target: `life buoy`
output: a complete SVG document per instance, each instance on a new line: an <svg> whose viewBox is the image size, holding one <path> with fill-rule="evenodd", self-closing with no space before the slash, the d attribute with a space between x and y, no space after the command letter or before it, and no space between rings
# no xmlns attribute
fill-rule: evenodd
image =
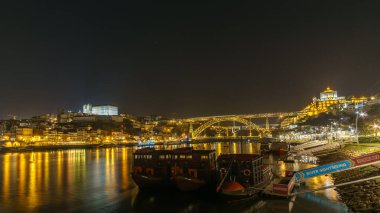
<svg viewBox="0 0 380 213"><path fill-rule="evenodd" d="M244 176L250 176L251 175L251 171L249 169L245 169L243 172Z"/></svg>
<svg viewBox="0 0 380 213"><path fill-rule="evenodd" d="M225 168L221 168L220 171L221 174L226 174L227 172Z"/></svg>
<svg viewBox="0 0 380 213"><path fill-rule="evenodd" d="M222 168L218 171L220 171L220 175L223 176L227 174L227 170L224 168Z"/></svg>
<svg viewBox="0 0 380 213"><path fill-rule="evenodd" d="M220 175L220 179L222 179L226 176L227 172L228 171L224 168L221 168L219 171Z"/></svg>

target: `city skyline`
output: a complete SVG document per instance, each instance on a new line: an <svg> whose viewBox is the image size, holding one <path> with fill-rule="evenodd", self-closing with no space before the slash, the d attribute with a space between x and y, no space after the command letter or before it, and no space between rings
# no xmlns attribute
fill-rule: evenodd
<svg viewBox="0 0 380 213"><path fill-rule="evenodd" d="M190 212L293 212L380 212L380 16L380 1L334 0L195 1L191 0L89 1L85 0L67 1L2 1L0 11L0 213L31 212Z"/></svg>
<svg viewBox="0 0 380 213"><path fill-rule="evenodd" d="M329 104L337 104L331 101L341 100L348 100L355 101L352 103L357 104L362 103L362 101L375 100L375 97L380 94L376 94L369 96L362 96L348 95L346 99L345 96L338 97L338 91L328 85L325 89L320 91L319 95L314 96L306 103L301 107L297 109L292 111L262 112L254 112L253 114L278 113L301 113L305 110L310 110L310 106L317 101L323 101L332 102ZM126 114L133 115L129 113L123 112L118 111L119 106L113 106L109 104L101 105L96 104L92 106L92 103L87 103L82 105L79 109L68 109L58 108L56 112L47 112L38 114L34 114L29 117L20 117L17 115L10 115L5 119L13 118L11 119L18 118L25 119L46 114L58 114L67 112L80 113L91 115L110 115L110 116ZM174 113L170 114L163 114L158 113L154 114L146 114L142 115L138 114L134 114L136 116L151 116L158 115L163 116L169 118L190 118L190 116L182 116ZM218 116L239 115L239 113L228 113L226 114L220 114L196 115L192 117L213 116ZM251 114L252 112L246 113L240 113L240 115ZM330 95L330 92L334 92L328 97L326 95L326 91ZM302 108L306 106L303 110Z"/></svg>
<svg viewBox="0 0 380 213"><path fill-rule="evenodd" d="M1 49L2 61L0 68L3 80L0 86L3 101L0 102L0 118L7 118L8 114L23 117L47 113L56 113L58 108L77 111L85 103L118 105L121 112L140 115L160 114L184 117L225 114L238 114L297 110L309 103L311 98L328 85L346 95L371 95L380 92L380 64L376 56L380 50L378 33L380 16L375 4L355 1L313 2L294 1L290 2L276 1L256 3L219 3L205 2L201 4L194 2L181 3L156 1L149 4L128 2L109 4L80 2L76 4L51 2L44 4L30 2L21 6L8 3L1 8L3 32L0 37L4 41Z"/></svg>

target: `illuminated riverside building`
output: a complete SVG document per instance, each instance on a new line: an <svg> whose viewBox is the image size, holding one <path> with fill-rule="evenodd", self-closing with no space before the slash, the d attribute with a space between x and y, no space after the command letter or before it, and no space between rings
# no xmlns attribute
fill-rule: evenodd
<svg viewBox="0 0 380 213"><path fill-rule="evenodd" d="M11 136L6 135L1 138L3 140L1 145L5 147L16 147L21 146L26 144L32 146L39 146L62 145L95 144L101 143L120 142L125 143L133 141L132 136L126 133L118 131L87 130L81 129L71 132L67 132L59 131L55 130L45 131L40 135L32 135L29 130L21 130L26 132L22 134L20 129L20 135L17 135L17 137L12 139Z"/></svg>

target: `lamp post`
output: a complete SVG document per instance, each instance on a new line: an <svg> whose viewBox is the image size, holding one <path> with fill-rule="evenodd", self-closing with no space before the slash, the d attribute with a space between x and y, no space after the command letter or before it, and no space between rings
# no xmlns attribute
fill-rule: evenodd
<svg viewBox="0 0 380 213"><path fill-rule="evenodd" d="M337 122L331 122L330 126L330 130L331 140L332 141L336 140L335 127L337 124ZM334 130L333 128L334 125Z"/></svg>
<svg viewBox="0 0 380 213"><path fill-rule="evenodd" d="M380 127L378 124L374 124L373 126L374 132L375 137L377 137L378 133L378 130Z"/></svg>
<svg viewBox="0 0 380 213"><path fill-rule="evenodd" d="M358 121L359 117L363 117L367 116L367 114L363 112L360 112L356 111L356 117L355 128L356 138L356 142L359 143L358 127Z"/></svg>

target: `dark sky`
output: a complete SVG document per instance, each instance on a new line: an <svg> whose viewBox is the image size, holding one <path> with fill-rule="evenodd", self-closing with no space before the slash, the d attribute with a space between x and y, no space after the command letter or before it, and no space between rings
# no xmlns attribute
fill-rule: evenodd
<svg viewBox="0 0 380 213"><path fill-rule="evenodd" d="M0 119L12 114L24 117L46 113L55 113L59 107L69 110L79 110L84 103L117 105L122 112L141 115L158 113L166 115L189 116L287 111L299 110L329 84L343 95L365 95L380 92L380 1L321 0L277 1L178 1L127 1L31 1L15 2L13 6L2 3L0 7L0 61L1 83Z"/></svg>

